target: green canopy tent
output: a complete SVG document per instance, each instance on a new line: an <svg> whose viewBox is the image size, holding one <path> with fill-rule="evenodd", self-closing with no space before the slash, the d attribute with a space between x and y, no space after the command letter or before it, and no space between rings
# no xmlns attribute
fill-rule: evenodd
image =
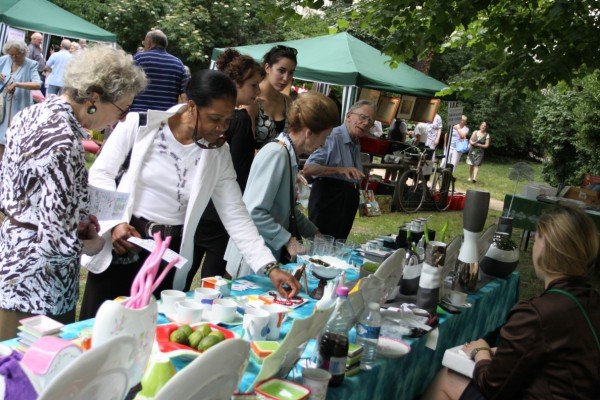
<svg viewBox="0 0 600 400"><path fill-rule="evenodd" d="M260 62L264 54L273 46L279 44L296 48L298 52L298 63L294 77L303 80L344 86L344 96L342 108L342 115L355 100L358 88L366 88L395 93L425 97L434 97L437 92L443 90L447 85L418 71L405 64L401 63L394 69L389 65L390 57L383 54L375 48L345 32L339 34L282 42L236 47L241 53L249 55ZM212 62L226 49L222 48L215 48L212 54Z"/></svg>
<svg viewBox="0 0 600 400"><path fill-rule="evenodd" d="M34 31L57 36L105 42L116 42L116 35L101 28L69 12L46 0L0 0L0 23L4 24L2 31L1 43L5 42L5 34L6 26L12 27L24 30Z"/></svg>

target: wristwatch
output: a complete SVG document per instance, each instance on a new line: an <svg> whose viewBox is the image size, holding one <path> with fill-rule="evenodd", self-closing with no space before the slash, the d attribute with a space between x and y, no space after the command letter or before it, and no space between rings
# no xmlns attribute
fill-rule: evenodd
<svg viewBox="0 0 600 400"><path fill-rule="evenodd" d="M277 268L279 268L279 264L275 262L274 262L267 264L264 268L264 274L268 277L273 270Z"/></svg>
<svg viewBox="0 0 600 400"><path fill-rule="evenodd" d="M475 358L478 352L483 351L487 351L490 355L491 357L491 349L488 347L479 347L472 350L470 355L472 360L475 360Z"/></svg>

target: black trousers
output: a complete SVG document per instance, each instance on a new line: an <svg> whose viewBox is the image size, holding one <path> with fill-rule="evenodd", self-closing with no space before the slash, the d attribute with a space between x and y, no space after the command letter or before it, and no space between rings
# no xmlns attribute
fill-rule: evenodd
<svg viewBox="0 0 600 400"><path fill-rule="evenodd" d="M346 239L351 231L353 223L359 204L359 190L357 184L353 184L342 180L330 178L319 178L313 182L309 202L309 218L318 228L322 234L330 235L338 239Z"/></svg>
<svg viewBox="0 0 600 400"><path fill-rule="evenodd" d="M229 241L229 235L220 220L216 221L201 219L195 234L195 242L193 262L191 269L187 275L185 290L189 292L194 277L201 265L201 278L216 276L226 277L226 262L223 258Z"/></svg>
<svg viewBox="0 0 600 400"><path fill-rule="evenodd" d="M99 274L88 273L87 278L80 315L80 320L94 318L101 304L106 300L112 300L117 297L122 296L129 296L131 292L131 287L136 276L150 253L145 250L141 250L137 261L126 264L116 264L114 252L113 255L113 261L105 271ZM172 289L176 269L172 268L165 278L154 292L154 296L159 299L161 290ZM181 243L181 237L173 237L170 244L169 248L179 253ZM160 275L168 263L162 260L157 277ZM144 233L140 232L144 238L148 238Z"/></svg>

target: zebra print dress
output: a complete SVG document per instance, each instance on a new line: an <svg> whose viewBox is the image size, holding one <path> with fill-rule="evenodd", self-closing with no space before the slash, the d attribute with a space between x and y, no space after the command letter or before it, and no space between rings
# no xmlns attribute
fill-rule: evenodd
<svg viewBox="0 0 600 400"><path fill-rule="evenodd" d="M72 310L76 305L79 282L79 259L83 246L77 235L78 222L87 217L88 198L87 175L81 139L88 136L84 129L75 118L71 106L61 98L55 97L43 103L28 107L14 117L11 128L7 131L7 145L2 165L0 185L0 207L7 216L0 227L0 308L31 313L60 315ZM15 225L10 219L37 226L36 230Z"/></svg>

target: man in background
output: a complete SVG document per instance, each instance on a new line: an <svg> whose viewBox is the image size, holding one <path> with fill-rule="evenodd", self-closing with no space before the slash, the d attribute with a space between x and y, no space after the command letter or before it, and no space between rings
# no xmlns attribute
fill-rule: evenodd
<svg viewBox="0 0 600 400"><path fill-rule="evenodd" d="M144 51L136 53L134 57L135 62L144 70L148 78L148 85L145 90L135 97L131 107L131 111L141 112L145 112L149 109L164 111L179 103L179 96L183 95L189 78L185 70L184 65L181 60L166 51L168 43L167 37L161 30L152 30L147 33L144 42Z"/></svg>
<svg viewBox="0 0 600 400"><path fill-rule="evenodd" d="M38 62L38 72L42 81L41 86L41 91L45 96L45 76L42 74L46 66L46 61L43 52L42 44L43 40L43 36L40 32L36 32L31 35L31 40L28 46L29 53L28 58Z"/></svg>
<svg viewBox="0 0 600 400"><path fill-rule="evenodd" d="M64 71L67 64L72 56L70 52L71 42L68 38L61 41L61 49L50 56L46 64L46 70L52 71L48 78L48 95L58 95L62 93Z"/></svg>
<svg viewBox="0 0 600 400"><path fill-rule="evenodd" d="M309 200L309 218L319 229L322 234L330 235L338 239L346 239L352 227L355 216L359 206L359 194L360 180L365 177L360 157L360 145L359 138L368 134L374 125L375 111L373 104L365 100L360 100L350 108L342 125L333 129L323 146L312 153L303 169L304 176L316 178L313 183Z"/></svg>

